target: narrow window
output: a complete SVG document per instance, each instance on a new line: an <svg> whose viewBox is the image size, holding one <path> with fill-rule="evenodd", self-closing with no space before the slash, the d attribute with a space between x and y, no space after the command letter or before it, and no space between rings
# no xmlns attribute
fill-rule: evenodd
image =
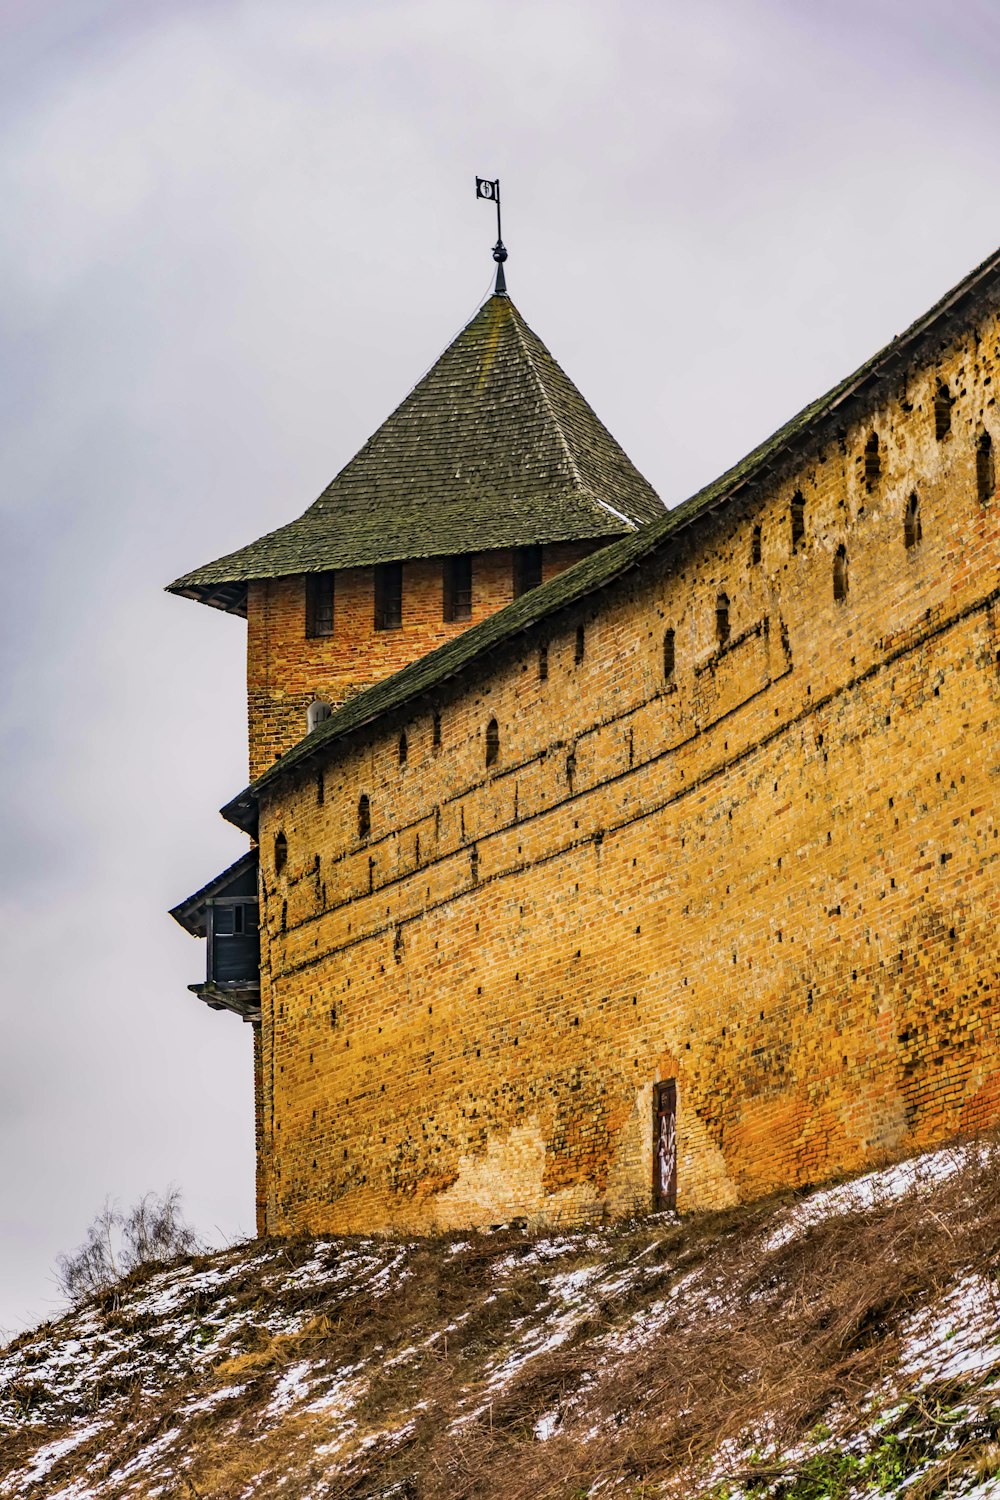
<svg viewBox="0 0 1000 1500"><path fill-rule="evenodd" d="M954 403L948 385L942 381L937 388L934 400L934 411L935 433L936 438L939 442L947 436L951 428L951 409Z"/></svg>
<svg viewBox="0 0 1000 1500"><path fill-rule="evenodd" d="M654 1209L659 1210L672 1210L676 1208L677 1181L677 1088L674 1079L653 1085L653 1173Z"/></svg>
<svg viewBox="0 0 1000 1500"><path fill-rule="evenodd" d="M538 667L539 680L547 680L548 676L548 643L544 642L539 646Z"/></svg>
<svg viewBox="0 0 1000 1500"><path fill-rule="evenodd" d="M325 801L325 776L323 772L319 772L316 782L317 800L317 805L323 805Z"/></svg>
<svg viewBox="0 0 1000 1500"><path fill-rule="evenodd" d="M334 633L335 572L306 574L306 635L311 638L329 636Z"/></svg>
<svg viewBox="0 0 1000 1500"><path fill-rule="evenodd" d="M470 619L472 614L472 556L468 554L445 558L443 570L443 617L446 622L452 622Z"/></svg>
<svg viewBox="0 0 1000 1500"><path fill-rule="evenodd" d="M751 542L751 565L760 565L762 558L762 526L758 524L753 527Z"/></svg>
<svg viewBox="0 0 1000 1500"><path fill-rule="evenodd" d="M310 733L329 718L332 712L330 704L321 700L316 700L307 707L307 732Z"/></svg>
<svg viewBox="0 0 1000 1500"><path fill-rule="evenodd" d="M663 647L663 671L665 680L669 682L673 679L675 668L675 632L673 628L668 628L664 634Z"/></svg>
<svg viewBox="0 0 1000 1500"><path fill-rule="evenodd" d="M583 662L585 654L585 628L582 624L577 626L575 636L574 662L577 666Z"/></svg>
<svg viewBox="0 0 1000 1500"><path fill-rule="evenodd" d="M877 432L873 431L867 441L864 453L864 465L866 488L868 492L873 491L878 484L881 474L881 459L879 439Z"/></svg>
<svg viewBox="0 0 1000 1500"><path fill-rule="evenodd" d="M401 766L406 765L408 758L408 740L405 730L399 735L398 748L398 759Z"/></svg>
<svg viewBox="0 0 1000 1500"><path fill-rule="evenodd" d="M488 768L498 763L500 744L498 721L494 718L489 721L486 731L486 744L485 761Z"/></svg>
<svg viewBox="0 0 1000 1500"><path fill-rule="evenodd" d="M992 437L985 431L978 437L976 448L976 460L977 490L979 502L985 504L992 500L995 489L995 472Z"/></svg>
<svg viewBox="0 0 1000 1500"><path fill-rule="evenodd" d="M904 515L904 542L907 549L915 548L922 539L922 531L919 500L916 493L912 493L907 503Z"/></svg>
<svg viewBox="0 0 1000 1500"><path fill-rule="evenodd" d="M278 832L274 841L274 867L276 875L280 875L286 867L287 859L287 840L282 830Z"/></svg>
<svg viewBox="0 0 1000 1500"><path fill-rule="evenodd" d="M834 558L833 575L833 596L835 601L840 602L846 599L848 588L848 568L846 547L842 544L837 550Z"/></svg>
<svg viewBox="0 0 1000 1500"><path fill-rule="evenodd" d="M359 799L358 808L358 838L363 841L369 837L371 830L370 800L368 794L362 794Z"/></svg>
<svg viewBox="0 0 1000 1500"><path fill-rule="evenodd" d="M375 605L374 624L376 630L388 630L401 628L402 622L402 584L403 566L401 562L392 562L375 566Z"/></svg>
<svg viewBox="0 0 1000 1500"><path fill-rule="evenodd" d="M517 598L540 585L542 578L542 547L536 545L515 549L513 564L513 587L514 597Z"/></svg>
<svg viewBox="0 0 1000 1500"><path fill-rule="evenodd" d="M729 602L728 596L724 593L720 593L717 598L716 609L716 638L719 645L724 646L730 638L730 625Z"/></svg>
<svg viewBox="0 0 1000 1500"><path fill-rule="evenodd" d="M790 511L791 519L791 549L793 553L797 552L804 542L805 538L805 499L799 491L792 498Z"/></svg>
<svg viewBox="0 0 1000 1500"><path fill-rule="evenodd" d="M441 747L442 741L442 723L440 711L435 710L433 714L432 725L432 748L438 751Z"/></svg>

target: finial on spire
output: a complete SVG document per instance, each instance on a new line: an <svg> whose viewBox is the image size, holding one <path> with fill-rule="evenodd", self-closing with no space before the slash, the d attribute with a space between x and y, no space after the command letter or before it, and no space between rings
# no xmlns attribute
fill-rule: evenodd
<svg viewBox="0 0 1000 1500"><path fill-rule="evenodd" d="M499 179L493 180L483 179L476 176L476 196L495 202L497 214L497 241L492 253L497 266L495 295L506 296L506 285L504 267L508 254L502 240L501 228L500 185Z"/></svg>

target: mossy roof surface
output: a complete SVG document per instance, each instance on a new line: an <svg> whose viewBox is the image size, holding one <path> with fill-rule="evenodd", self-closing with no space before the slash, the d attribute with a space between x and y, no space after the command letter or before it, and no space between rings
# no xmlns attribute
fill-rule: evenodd
<svg viewBox="0 0 1000 1500"><path fill-rule="evenodd" d="M493 295L399 406L299 519L220 559L183 576L169 586L173 592L203 597L220 584L408 559L569 540L615 536L663 515L664 505L509 299Z"/></svg>
<svg viewBox="0 0 1000 1500"><path fill-rule="evenodd" d="M259 795L303 762L411 702L427 696L447 681L524 631L608 585L671 544L676 535L699 518L732 501L752 482L765 478L784 458L804 451L809 444L826 441L845 423L856 419L885 393L885 381L898 378L916 359L932 357L960 327L967 326L986 306L995 304L1000 283L1000 253L996 251L911 326L823 396L809 404L720 478L637 532L619 538L440 647L349 700L221 810L225 818L248 831L255 829Z"/></svg>

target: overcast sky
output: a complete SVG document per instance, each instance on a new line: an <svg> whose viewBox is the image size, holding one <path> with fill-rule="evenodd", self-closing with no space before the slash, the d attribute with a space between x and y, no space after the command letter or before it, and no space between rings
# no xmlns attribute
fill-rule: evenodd
<svg viewBox="0 0 1000 1500"><path fill-rule="evenodd" d="M50 1268L58 1251L75 1246L106 1194L124 1201L176 1182L198 1231L212 1240L253 1230L251 1034L234 1016L209 1012L185 988L203 975L203 949L168 918L165 910L217 872L244 847L215 810L245 784L244 623L161 592L171 578L300 514L471 316L491 284L492 209L474 200L473 175L502 176L511 297L669 505L688 496L900 330L1000 242L1000 0L698 0L109 0L0 0L0 422L4 473L0 494L0 917L0 1328L15 1330L59 1308Z"/></svg>

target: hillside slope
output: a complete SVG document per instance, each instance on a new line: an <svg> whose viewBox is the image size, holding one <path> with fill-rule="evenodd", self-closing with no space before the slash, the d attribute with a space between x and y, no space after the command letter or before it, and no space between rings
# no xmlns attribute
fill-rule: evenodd
<svg viewBox="0 0 1000 1500"><path fill-rule="evenodd" d="M937 1152L813 1194L680 1223L667 1216L571 1233L531 1234L517 1228L415 1241L353 1238L247 1244L135 1276L107 1296L0 1349L0 1495L6 1500L182 1500L286 1496L293 1500L528 1500L667 1496L801 1500L868 1495L1000 1497L1000 1193L994 1144Z"/></svg>

